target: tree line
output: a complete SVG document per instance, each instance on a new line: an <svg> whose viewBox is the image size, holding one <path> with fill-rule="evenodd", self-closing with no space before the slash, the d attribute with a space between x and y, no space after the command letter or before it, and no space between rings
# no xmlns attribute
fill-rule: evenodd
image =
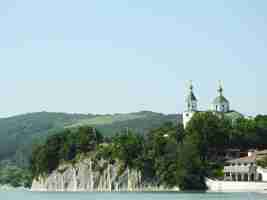
<svg viewBox="0 0 267 200"><path fill-rule="evenodd" d="M178 186L182 190L206 190L205 177L222 177L223 160L218 158L220 154L230 148L238 148L245 151L251 148L255 148L262 149L267 148L267 116L258 116L253 119L240 118L233 121L223 115L216 114L210 112L196 113L188 124L185 130L181 124L166 123L158 129L154 129L143 135L134 132L130 130L105 139L98 131L91 127L81 127L75 130L65 130L48 138L45 143L35 146L33 152L31 160L31 170L34 178L43 175L47 175L57 168L62 161L74 162L78 155L94 155L95 162L101 159L107 160L111 163L115 163L119 161L121 171L125 170L127 167L137 169L141 171L144 182L152 182L159 185L164 185L170 187Z"/></svg>

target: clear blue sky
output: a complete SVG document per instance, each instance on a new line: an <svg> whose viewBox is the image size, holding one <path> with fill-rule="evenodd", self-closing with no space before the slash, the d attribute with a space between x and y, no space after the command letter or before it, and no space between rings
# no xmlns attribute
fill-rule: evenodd
<svg viewBox="0 0 267 200"><path fill-rule="evenodd" d="M221 1L207 0L200 1L190 0L186 1L168 0L164 1L146 0L47 0L41 1L31 0L0 0L0 118L28 112L44 111L53 111L79 113L110 113L149 110L166 113L172 113L183 112L185 105L186 81L193 80L201 109L207 109L216 94L218 80L222 80L225 90L225 96L230 100L232 108L246 114L267 113L267 11L267 1L235 0Z"/></svg>

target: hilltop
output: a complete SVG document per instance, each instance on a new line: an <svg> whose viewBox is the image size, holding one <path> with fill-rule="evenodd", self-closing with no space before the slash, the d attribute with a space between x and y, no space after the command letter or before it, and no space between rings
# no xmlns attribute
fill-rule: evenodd
<svg viewBox="0 0 267 200"><path fill-rule="evenodd" d="M0 119L0 161L5 160L10 160L20 166L25 166L28 162L28 156L30 155L31 149L33 143L38 143L45 140L48 136L56 133L66 128L73 128L86 125L95 127L105 136L111 136L119 132L122 132L127 127L135 132L142 134L146 134L150 129L157 128L166 122L181 122L181 115L174 115L176 114L168 115L147 111L141 111L141 112L121 114L115 114L111 115L109 114L104 115L86 114L76 114L60 113L42 112L25 114L7 118Z"/></svg>

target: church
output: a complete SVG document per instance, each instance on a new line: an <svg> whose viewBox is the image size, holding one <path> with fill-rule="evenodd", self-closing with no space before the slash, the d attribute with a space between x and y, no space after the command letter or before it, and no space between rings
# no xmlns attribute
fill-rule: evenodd
<svg viewBox="0 0 267 200"><path fill-rule="evenodd" d="M198 101L193 91L193 86L191 81L190 83L189 90L186 99L186 109L183 113L183 124L185 128L187 124L194 115L195 113L200 112L205 112L209 111L211 112L224 114L227 117L234 121L234 120L238 118L243 117L243 115L233 110L230 110L230 102L224 97L223 92L223 88L221 82L217 91L218 93L217 97L213 100L211 106L211 110L203 111L199 111L198 108Z"/></svg>

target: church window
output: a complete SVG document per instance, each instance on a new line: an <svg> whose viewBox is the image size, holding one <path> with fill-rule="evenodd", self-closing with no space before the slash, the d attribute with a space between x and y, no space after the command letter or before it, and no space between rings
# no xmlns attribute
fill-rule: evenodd
<svg viewBox="0 0 267 200"><path fill-rule="evenodd" d="M254 181L255 178L253 173L252 175L251 173L250 177L250 181Z"/></svg>
<svg viewBox="0 0 267 200"><path fill-rule="evenodd" d="M239 173L237 177L238 181L241 181L242 179L242 175L240 174Z"/></svg>
<svg viewBox="0 0 267 200"><path fill-rule="evenodd" d="M244 181L248 181L248 174L244 174Z"/></svg>
<svg viewBox="0 0 267 200"><path fill-rule="evenodd" d="M263 180L262 175L263 174L259 174L258 179L258 181L262 181Z"/></svg>
<svg viewBox="0 0 267 200"><path fill-rule="evenodd" d="M236 177L235 173L232 173L232 180L235 181L236 181Z"/></svg>

